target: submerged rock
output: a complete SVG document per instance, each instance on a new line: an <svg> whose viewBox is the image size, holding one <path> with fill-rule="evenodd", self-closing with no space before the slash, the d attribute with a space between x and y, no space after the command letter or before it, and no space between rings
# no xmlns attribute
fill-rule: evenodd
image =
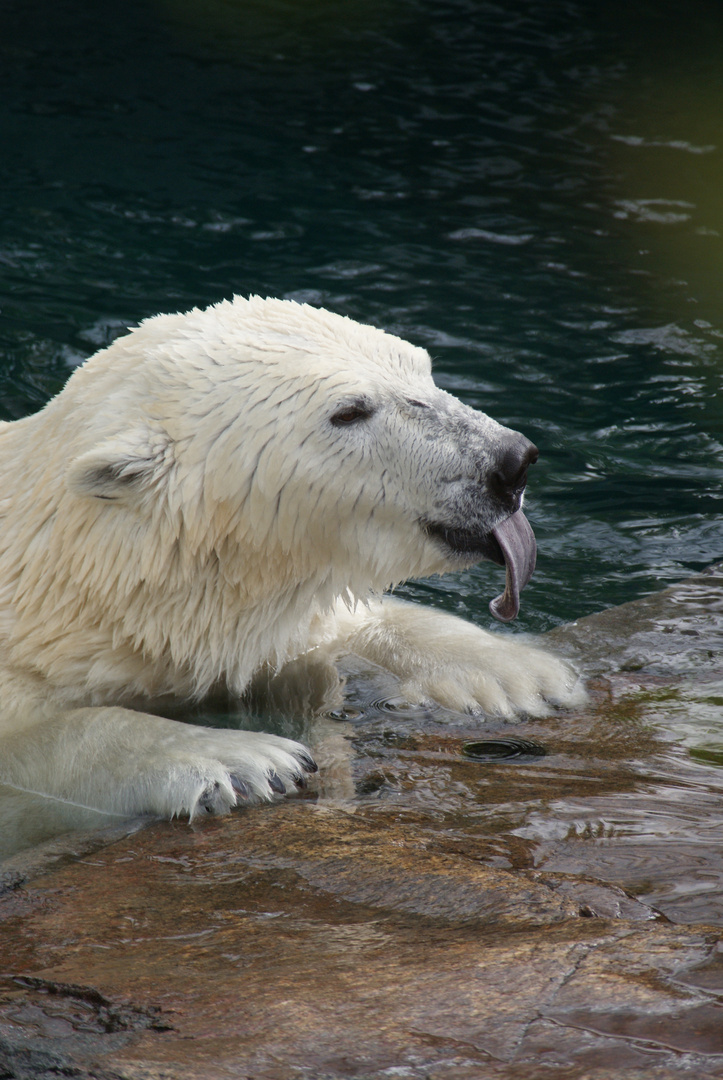
<svg viewBox="0 0 723 1080"><path fill-rule="evenodd" d="M709 672L720 672L720 659L723 654L723 562L666 589L635 601L611 608L560 627L544 635L548 642L578 660L588 672L630 671L675 678L690 676L701 679Z"/></svg>

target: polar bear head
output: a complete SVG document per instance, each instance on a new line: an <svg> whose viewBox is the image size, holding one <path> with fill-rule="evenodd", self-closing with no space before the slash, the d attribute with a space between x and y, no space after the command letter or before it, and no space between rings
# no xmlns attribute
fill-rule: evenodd
<svg viewBox="0 0 723 1080"><path fill-rule="evenodd" d="M434 385L428 352L380 330L294 301L236 298L203 310L151 318L79 367L57 398L31 420L33 437L58 467L51 483L39 476L30 497L43 504L44 554L55 562L54 591L69 590L76 619L107 627L114 642L126 639L149 656L165 651L182 667L206 642L208 681L223 675L224 657L245 648L251 666L286 649L303 617L342 598L362 599L409 577L441 572L489 557L515 571L506 617L534 563L531 534L520 530L520 507L528 468L538 454L526 438L462 403ZM29 553L20 566L19 612L48 619L39 585L43 577Z"/></svg>

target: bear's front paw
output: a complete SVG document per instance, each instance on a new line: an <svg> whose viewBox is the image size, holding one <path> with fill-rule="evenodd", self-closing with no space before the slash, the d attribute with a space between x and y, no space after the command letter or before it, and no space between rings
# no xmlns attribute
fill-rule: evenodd
<svg viewBox="0 0 723 1080"><path fill-rule="evenodd" d="M189 728L185 746L174 754L162 786L165 790L156 792L159 812L169 816L188 815L191 820L204 813L223 814L237 806L257 802L272 801L306 787L308 775L317 771L316 763L304 746L290 740L255 732Z"/></svg>
<svg viewBox="0 0 723 1080"><path fill-rule="evenodd" d="M235 798L234 802L230 801L227 786L216 780L208 784L199 797L191 816L201 813L222 814L237 805L257 801L268 801L277 797L303 790L307 787L307 774L318 772L318 767L309 754L305 752L297 757L299 765L285 782L274 769L265 773L264 781L260 784L245 779L236 773L229 773L228 779Z"/></svg>
<svg viewBox="0 0 723 1080"><path fill-rule="evenodd" d="M360 611L336 613L341 639L349 650L389 670L400 679L402 693L412 702L434 701L452 710L506 717L518 714L546 715L552 706L573 706L586 700L578 675L564 662L548 653L503 633L491 633L454 616L388 597Z"/></svg>
<svg viewBox="0 0 723 1080"><path fill-rule="evenodd" d="M505 718L517 715L543 716L549 714L553 707L569 707L582 704L587 698L580 678L569 665L545 651L512 641L500 634L500 642L484 640L484 648L460 650L444 664L426 663L402 682L401 691L411 701L433 700L444 707L459 711Z"/></svg>

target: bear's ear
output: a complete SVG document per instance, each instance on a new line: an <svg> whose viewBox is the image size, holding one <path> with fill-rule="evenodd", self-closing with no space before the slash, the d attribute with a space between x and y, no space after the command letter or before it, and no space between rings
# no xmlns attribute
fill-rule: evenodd
<svg viewBox="0 0 723 1080"><path fill-rule="evenodd" d="M67 471L65 478L66 487L76 495L109 501L130 502L148 483L158 471L158 454L152 452L146 439L118 438L104 442L73 461Z"/></svg>

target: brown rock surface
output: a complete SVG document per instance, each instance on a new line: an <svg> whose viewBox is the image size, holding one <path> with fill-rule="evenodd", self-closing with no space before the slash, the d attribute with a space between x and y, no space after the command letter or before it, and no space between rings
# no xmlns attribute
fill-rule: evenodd
<svg viewBox="0 0 723 1080"><path fill-rule="evenodd" d="M23 1078L54 1076L149 1078L253 1077L263 1080L334 1077L529 1078L533 1066L551 1077L635 1076L723 1076L723 958L715 930L675 928L631 900L624 918L589 917L590 888L612 909L622 900L615 890L540 874L490 869L463 855L441 854L408 828L301 801L262 808L192 828L180 823L156 824L5 894L0 903L0 1076Z"/></svg>

